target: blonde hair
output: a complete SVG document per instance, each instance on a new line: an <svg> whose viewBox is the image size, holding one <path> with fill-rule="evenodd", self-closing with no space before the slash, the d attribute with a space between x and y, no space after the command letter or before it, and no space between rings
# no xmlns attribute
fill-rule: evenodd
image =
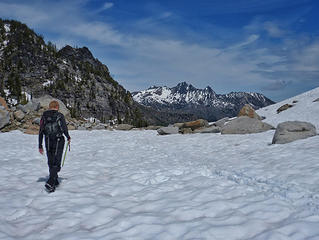
<svg viewBox="0 0 319 240"><path fill-rule="evenodd" d="M54 100L52 101L51 101L49 105L49 109L59 109L59 105L58 101Z"/></svg>

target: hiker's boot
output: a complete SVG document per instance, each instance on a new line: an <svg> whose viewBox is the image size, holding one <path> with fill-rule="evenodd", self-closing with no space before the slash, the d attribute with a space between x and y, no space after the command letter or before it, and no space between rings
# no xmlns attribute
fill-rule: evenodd
<svg viewBox="0 0 319 240"><path fill-rule="evenodd" d="M55 181L55 187L58 187L60 183L59 182L58 178L56 178Z"/></svg>
<svg viewBox="0 0 319 240"><path fill-rule="evenodd" d="M45 187L48 192L54 192L55 190L55 183L54 179L50 178L48 178L50 179L46 182Z"/></svg>

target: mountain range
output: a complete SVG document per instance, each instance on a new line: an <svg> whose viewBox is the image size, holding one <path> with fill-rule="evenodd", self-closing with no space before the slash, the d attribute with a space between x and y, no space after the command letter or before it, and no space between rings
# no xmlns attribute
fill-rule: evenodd
<svg viewBox="0 0 319 240"><path fill-rule="evenodd" d="M158 110L156 111L165 112L186 113L190 114L195 118L203 118L209 121L215 121L224 117L231 117L236 116L240 109L246 104L250 104L254 109L258 109L273 104L274 102L263 95L259 93L237 92L232 92L228 94L217 94L212 88L208 86L204 89L196 89L193 85L183 82L172 88L164 86L162 87L154 86L142 91L132 93L133 99L137 102L143 105Z"/></svg>

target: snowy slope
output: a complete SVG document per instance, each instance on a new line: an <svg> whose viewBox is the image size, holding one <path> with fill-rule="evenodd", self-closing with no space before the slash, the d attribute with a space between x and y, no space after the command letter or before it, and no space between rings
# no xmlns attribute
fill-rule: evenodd
<svg viewBox="0 0 319 240"><path fill-rule="evenodd" d="M274 104L261 109L257 110L257 113L261 116L265 116L266 118L264 121L271 124L276 127L278 123L285 121L294 121L296 120L301 121L305 121L310 122L315 125L319 132L319 101L313 101L319 98L319 87L299 95L283 101L279 103ZM277 114L277 109L285 104L290 104L295 106Z"/></svg>
<svg viewBox="0 0 319 240"><path fill-rule="evenodd" d="M55 193L48 194L42 189L47 176L47 168L44 157L37 153L37 136L25 135L18 131L0 134L1 149L0 154L0 239L42 240L51 239L98 239L197 239L220 240L249 239L264 240L303 239L312 240L319 239L319 136L301 140L282 145L270 145L274 130L263 133L246 135L201 134L160 136L154 131L71 131L72 146L60 175L62 183ZM299 119L301 115L306 116L309 109L304 107L303 111L287 112L288 116L280 114L271 117L271 112L276 110L275 105L263 110L268 121L279 122L284 121L286 117ZM315 92L294 98L298 103L307 102L313 110L312 100L318 90L312 90ZM315 111L309 120L318 119L319 113Z"/></svg>

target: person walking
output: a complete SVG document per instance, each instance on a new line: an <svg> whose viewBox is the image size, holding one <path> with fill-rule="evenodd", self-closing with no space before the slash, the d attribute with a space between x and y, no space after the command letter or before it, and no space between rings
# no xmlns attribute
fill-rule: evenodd
<svg viewBox="0 0 319 240"><path fill-rule="evenodd" d="M64 135L65 135L70 145L71 138L69 135L67 126L64 115L59 112L59 103L54 100L49 103L49 110L45 111L41 117L38 142L39 140L39 150L40 154L44 154L44 152L42 144L43 140L43 136L45 136L45 144L46 152L48 160L49 174L49 178L46 183L45 186L48 192L54 192L56 188L59 184L58 177L58 173L61 169L61 161L65 142Z"/></svg>

